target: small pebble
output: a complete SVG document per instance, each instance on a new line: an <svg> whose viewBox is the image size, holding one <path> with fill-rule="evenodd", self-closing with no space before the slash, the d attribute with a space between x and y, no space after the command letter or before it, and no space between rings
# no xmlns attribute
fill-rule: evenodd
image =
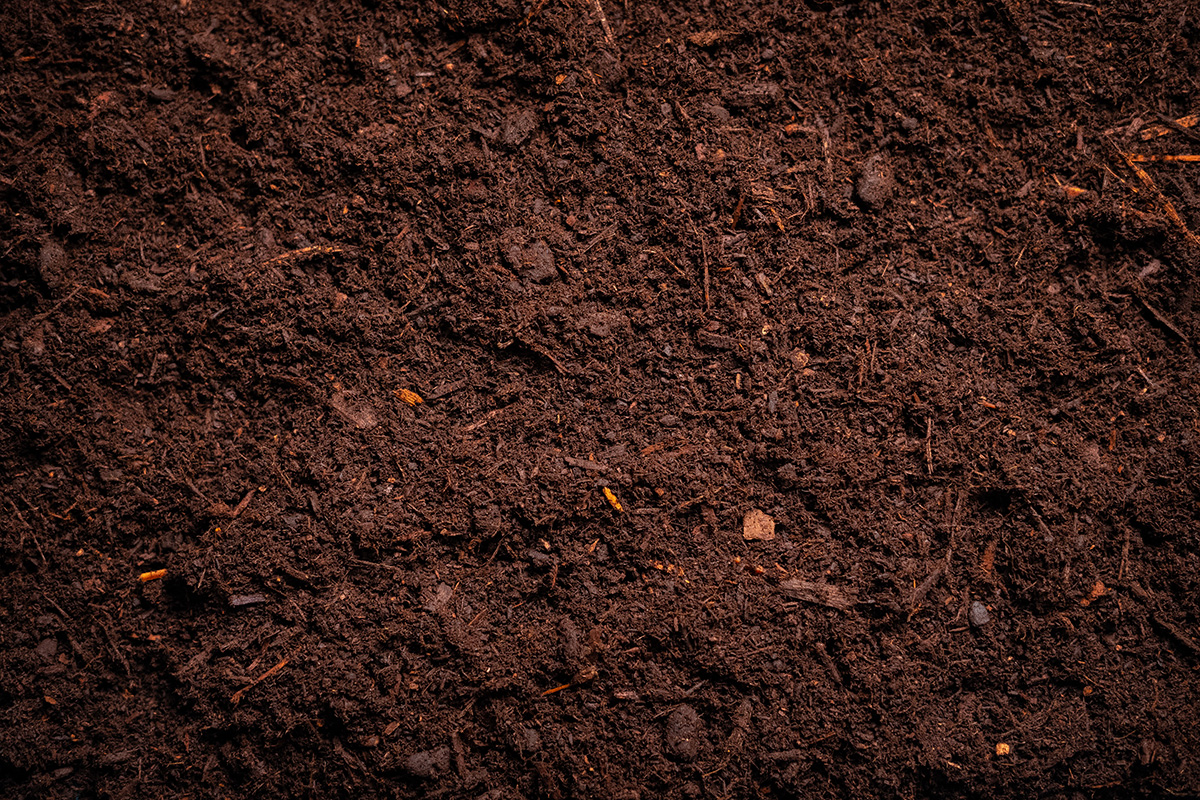
<svg viewBox="0 0 1200 800"><path fill-rule="evenodd" d="M776 57L776 53L773 49L769 48L765 48L761 53L760 57L762 61L771 61Z"/></svg>
<svg viewBox="0 0 1200 800"><path fill-rule="evenodd" d="M990 622L990 615L987 609L983 603L979 601L973 601L970 607L968 617L971 625L978 628L985 626Z"/></svg>

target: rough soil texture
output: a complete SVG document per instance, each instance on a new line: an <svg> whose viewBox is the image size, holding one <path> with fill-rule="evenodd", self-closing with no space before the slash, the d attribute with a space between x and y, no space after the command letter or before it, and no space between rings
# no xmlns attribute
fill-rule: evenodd
<svg viewBox="0 0 1200 800"><path fill-rule="evenodd" d="M1162 797L1200 791L1200 377L1196 352L1200 163L1123 157L1196 154L1200 26L1192 2L1128 2L673 3L669 0L443 0L439 3L99 2L7 2L0 13L0 508L0 793L7 797L439 797L490 798Z"/></svg>

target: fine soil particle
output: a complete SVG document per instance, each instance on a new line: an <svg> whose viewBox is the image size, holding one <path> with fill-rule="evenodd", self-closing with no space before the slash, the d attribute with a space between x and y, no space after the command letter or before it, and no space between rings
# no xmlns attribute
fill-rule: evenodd
<svg viewBox="0 0 1200 800"><path fill-rule="evenodd" d="M81 4L0 2L0 614L0 795L7 797L415 797L494 798L1168 797L1200 793L1200 390L1196 163L1200 20L1189 2L729 2L453 0L353 3L103 0Z"/></svg>

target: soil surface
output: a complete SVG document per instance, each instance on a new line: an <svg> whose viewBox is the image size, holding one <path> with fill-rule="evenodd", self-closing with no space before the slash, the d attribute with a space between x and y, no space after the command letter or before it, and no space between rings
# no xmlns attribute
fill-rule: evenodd
<svg viewBox="0 0 1200 800"><path fill-rule="evenodd" d="M1176 157L1197 154L1200 18L1193 2L702 2L583 0L301 3L284 0L25 2L0 10L0 509L0 792L6 797L438 797L489 798L1161 797L1200 792L1200 375L1197 288L1200 164Z"/></svg>

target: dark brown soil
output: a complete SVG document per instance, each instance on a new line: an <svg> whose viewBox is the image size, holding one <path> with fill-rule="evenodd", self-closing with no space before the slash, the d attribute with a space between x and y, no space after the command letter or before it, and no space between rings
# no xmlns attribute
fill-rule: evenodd
<svg viewBox="0 0 1200 800"><path fill-rule="evenodd" d="M1132 2L674 3L669 0L448 0L353 7L274 0L7 4L0 13L0 476L0 793L5 797L438 797L489 798L1160 797L1200 791L1200 382L1196 304L1200 163L1126 160L1125 155L1200 154L1191 119L1200 87L1199 12L1184 0Z"/></svg>

